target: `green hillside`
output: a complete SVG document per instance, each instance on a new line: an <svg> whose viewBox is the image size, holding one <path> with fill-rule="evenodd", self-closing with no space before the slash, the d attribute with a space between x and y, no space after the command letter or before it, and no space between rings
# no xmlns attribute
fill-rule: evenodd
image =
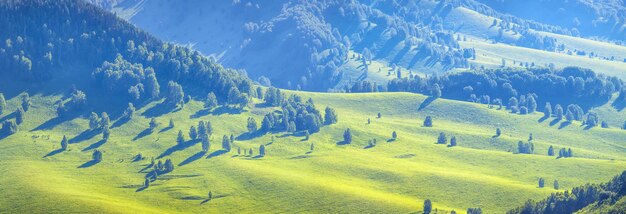
<svg viewBox="0 0 626 214"><path fill-rule="evenodd" d="M1 172L0 187L6 200L0 201L0 207L11 212L105 212L109 213L130 212L152 213L175 212L420 212L424 199L431 199L437 209L463 211L470 207L480 207L487 213L501 213L530 199L540 199L555 191L550 188L537 188L537 180L541 177L549 181L558 179L562 189L589 183L605 181L626 168L624 131L614 128L584 130L575 123L559 130L559 123L551 125L552 118L539 123L540 114L521 116L475 104L440 99L417 111L425 96L406 93L337 94L289 92L313 98L318 108L333 106L339 114L339 123L324 127L307 141L301 136L277 133L246 140L235 140L232 152L220 154L221 136L233 134L237 137L246 132L245 123L248 116L260 121L263 115L273 109L257 104L239 114L219 107L210 114L196 118L203 104L193 100L181 110L157 117L160 124L153 133L143 136L150 120L142 115L158 103L151 103L137 111L134 119L119 126L113 126L110 140L100 146L101 135L82 133L89 128L87 118L78 118L45 128L39 126L55 119L53 105L60 96L33 95L33 107L27 114L19 132L0 141ZM201 120L213 122L214 132L209 153L202 153L199 143L176 151L176 133L180 128L184 133ZM175 171L161 176L144 191L138 191L144 182L144 170L152 158L160 156L174 161ZM514 154L518 140L527 140L529 133L534 135L535 155ZM575 158L556 159L546 155L548 146L572 148ZM267 144L267 156L260 158L236 154L236 148L252 149L256 155L260 144ZM435 144L439 132L457 136L458 147ZM90 161L94 148L103 152L103 162L84 168L79 167ZM349 145L338 145L346 128L351 128L354 142ZM69 151L58 152L62 135L67 135L70 140ZM429 115L434 117L434 128L422 127L422 120ZM19 104L19 97L8 100L9 110ZM366 148L369 139L376 139L378 143L373 148ZM502 128L502 137L492 138L496 128ZM398 140L388 142L393 131L398 131ZM170 117L175 120L175 128L166 128ZM146 159L134 162L133 157L140 153ZM214 199L205 203L209 190ZM380 111L382 118L375 118Z"/></svg>

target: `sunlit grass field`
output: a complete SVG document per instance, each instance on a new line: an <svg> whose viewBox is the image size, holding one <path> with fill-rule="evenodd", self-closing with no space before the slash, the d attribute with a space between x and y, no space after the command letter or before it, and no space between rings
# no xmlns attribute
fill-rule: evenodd
<svg viewBox="0 0 626 214"><path fill-rule="evenodd" d="M0 140L0 191L0 210L12 212L62 212L147 213L208 212L212 213L287 212L341 213L352 212L377 213L420 213L425 199L432 199L435 208L445 211L455 210L463 212L470 207L480 207L487 213L500 213L522 204L526 199L541 199L556 191L550 185L554 179L558 179L562 190L590 182L597 183L606 181L626 168L626 131L615 128L586 130L576 123L561 128L552 118L539 122L542 114L514 115L503 110L491 109L484 105L440 99L417 111L426 96L403 93L340 94L287 92L313 98L319 110L331 105L339 114L339 123L324 127L305 141L304 137L281 133L269 134L249 140L235 140L232 152L220 154L222 136L232 134L236 137L246 132L246 119L253 116L260 123L264 114L275 109L252 105L240 113L220 108L209 114L197 114L202 108L202 102L192 101L181 110L157 116L160 125L153 133L137 138L148 126L149 118L144 116L159 102L152 102L137 111L133 119L116 127L116 115L112 116L114 127L109 141L99 146L101 135L82 137L80 141L71 141L68 151L57 153L63 134L72 139L88 129L88 119L78 118L48 126L55 116L53 105L60 97L53 95L33 95L33 105L18 133ZM214 131L209 152L203 153L199 144L169 154L164 152L176 145L175 139L179 128L187 135L189 127L201 120L211 121ZM176 170L160 177L143 191L139 191L147 174L142 171L150 162L150 158L165 155L161 160L172 159ZM535 155L515 154L518 140L526 141L530 133L534 135ZM546 156L549 145L572 148L575 157L562 159ZM261 144L267 145L267 155L261 159L237 154L237 148L253 150L256 155ZM435 144L439 132L458 137L458 147ZM103 153L103 162L85 168L78 167L90 160L95 147ZM338 145L346 128L351 128L353 135L352 145ZM423 118L433 116L434 127L422 127ZM537 180L541 177L549 181L546 188L537 188ZM9 100L9 109L17 108L19 96ZM169 118L175 119L175 128L166 129ZM377 139L377 146L366 148L367 141ZM493 139L496 128L502 128L502 136ZM133 159L140 152L146 159L134 162ZM394 130L399 136L395 141L389 141ZM209 190L214 199L206 201Z"/></svg>

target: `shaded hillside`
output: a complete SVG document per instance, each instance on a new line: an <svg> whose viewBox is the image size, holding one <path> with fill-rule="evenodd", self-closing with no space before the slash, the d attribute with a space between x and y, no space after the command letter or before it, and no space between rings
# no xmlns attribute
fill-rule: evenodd
<svg viewBox="0 0 626 214"><path fill-rule="evenodd" d="M137 104L169 93L166 87L170 81L182 84L194 95L205 97L207 92L214 92L220 101L227 101L229 89L236 88L245 93L250 93L251 83L247 77L233 70L226 69L209 59L190 49L163 42L110 13L83 1L69 1L39 0L35 1L6 1L0 4L0 37L3 42L0 52L0 65L4 68L0 72L3 83L12 86L4 93L11 98L24 91L32 93L59 93L59 87L65 87L63 91L85 91L88 99L93 94L115 96L117 101L128 101ZM42 88L36 87L46 82L54 82L53 88Z"/></svg>
<svg viewBox="0 0 626 214"><path fill-rule="evenodd" d="M129 21L167 40L190 45L206 54L210 54L227 66L244 69L256 79L265 75L274 85L286 88L324 91L335 86L344 76L341 67L348 57L348 51L354 50L365 54L366 60L380 59L411 68L432 67L445 70L468 67L468 60L471 56L471 50L461 49L453 36L441 28L441 14L445 12L445 5L404 12L401 16L395 11L384 5L370 5L366 2L338 0L328 1L234 1L196 1L180 4L169 1L157 0L153 1L124 1L117 4L112 10ZM268 85L267 78L262 78L258 82ZM101 1L93 1L105 6Z"/></svg>

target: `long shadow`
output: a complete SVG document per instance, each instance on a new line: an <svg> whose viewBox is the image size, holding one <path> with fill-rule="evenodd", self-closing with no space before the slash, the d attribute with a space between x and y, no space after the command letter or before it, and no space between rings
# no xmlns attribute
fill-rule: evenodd
<svg viewBox="0 0 626 214"><path fill-rule="evenodd" d="M376 145L373 144L369 144L371 145L368 145L362 148L365 149L369 149L374 147Z"/></svg>
<svg viewBox="0 0 626 214"><path fill-rule="evenodd" d="M178 166L183 166L195 161L199 159L205 155L207 153L203 151L201 151L193 155L181 162Z"/></svg>
<svg viewBox="0 0 626 214"><path fill-rule="evenodd" d="M148 188L144 186L142 186L135 191L137 192L141 192L145 190L146 189Z"/></svg>
<svg viewBox="0 0 626 214"><path fill-rule="evenodd" d="M405 57L406 54L410 51L411 47L410 45L405 43L404 47L397 53L391 61L393 63L399 63L401 59Z"/></svg>
<svg viewBox="0 0 626 214"><path fill-rule="evenodd" d="M552 120L549 125L552 126L553 126L560 122L561 120L557 118L556 118Z"/></svg>
<svg viewBox="0 0 626 214"><path fill-rule="evenodd" d="M78 135L68 140L69 143L72 144L81 142L92 138L101 132L100 131L99 129L94 129L96 130L88 130L84 131Z"/></svg>
<svg viewBox="0 0 626 214"><path fill-rule="evenodd" d="M87 168L92 166L100 162L96 161L97 160L91 160L89 161L84 163L78 167L76 168Z"/></svg>
<svg viewBox="0 0 626 214"><path fill-rule="evenodd" d="M160 103L147 110L143 113L142 114L143 116L151 118L154 117L158 117L163 115L177 110L177 106L170 104L165 101L164 101Z"/></svg>
<svg viewBox="0 0 626 214"><path fill-rule="evenodd" d="M82 150L82 151L86 151L98 148L104 144L105 142L106 144L106 140L103 139L99 141L90 145Z"/></svg>
<svg viewBox="0 0 626 214"><path fill-rule="evenodd" d="M66 121L67 120L63 117L56 117L47 121L33 129L31 131L47 130L51 130L52 129L56 126Z"/></svg>
<svg viewBox="0 0 626 214"><path fill-rule="evenodd" d="M398 139L390 138L392 139L388 139L387 142L393 142L397 140Z"/></svg>
<svg viewBox="0 0 626 214"><path fill-rule="evenodd" d="M566 127L572 123L569 121L565 121L560 124L558 129L562 129Z"/></svg>
<svg viewBox="0 0 626 214"><path fill-rule="evenodd" d="M13 113L10 113L0 119L0 124L7 120L8 120L12 119L16 117L16 113L15 112L11 112Z"/></svg>
<svg viewBox="0 0 626 214"><path fill-rule="evenodd" d="M251 133L251 132L242 133L242 134L236 137L235 139L241 141L250 140L264 135L265 134L261 131L257 130L257 131Z"/></svg>
<svg viewBox="0 0 626 214"><path fill-rule="evenodd" d="M191 119L195 119L205 116L209 115L211 112L211 110L209 109L202 109L196 112L192 115L190 117Z"/></svg>
<svg viewBox="0 0 626 214"><path fill-rule="evenodd" d="M185 142L182 144L178 144L169 148L158 156L156 159L160 159L166 156L170 155L174 152L183 150L196 144L200 140L192 140Z"/></svg>
<svg viewBox="0 0 626 214"><path fill-rule="evenodd" d="M335 144L337 145L346 145L351 144L345 141L340 141Z"/></svg>
<svg viewBox="0 0 626 214"><path fill-rule="evenodd" d="M538 123L541 123L548 119L550 117L543 116L545 117L540 117L542 118L538 119Z"/></svg>
<svg viewBox="0 0 626 214"><path fill-rule="evenodd" d="M44 158L48 157L53 156L60 153L64 151L62 148L60 148L55 150L54 150L50 152L44 156L42 157Z"/></svg>
<svg viewBox="0 0 626 214"><path fill-rule="evenodd" d="M227 151L222 149L223 150L218 150L213 152L206 157L206 159L208 159L219 156L223 154L227 153Z"/></svg>
<svg viewBox="0 0 626 214"><path fill-rule="evenodd" d="M257 155L251 158L254 159L259 159L265 156L261 155Z"/></svg>
<svg viewBox="0 0 626 214"><path fill-rule="evenodd" d="M614 108L619 112L620 112L626 108L626 101L619 101L617 100L621 98L619 97L610 105Z"/></svg>
<svg viewBox="0 0 626 214"><path fill-rule="evenodd" d="M206 199L204 200L199 204L202 205L210 201L212 199Z"/></svg>
<svg viewBox="0 0 626 214"><path fill-rule="evenodd" d="M429 97L423 101L420 105L418 109L418 111L419 111L427 107L435 100L437 99L433 97Z"/></svg>
<svg viewBox="0 0 626 214"><path fill-rule="evenodd" d="M167 127L166 127L160 130L159 133L165 132L174 128L175 127L169 126Z"/></svg>
<svg viewBox="0 0 626 214"><path fill-rule="evenodd" d="M115 122L114 122L110 128L115 128L119 127L123 125L129 121L130 121L130 118L125 116L123 116L123 117L119 119Z"/></svg>
<svg viewBox="0 0 626 214"><path fill-rule="evenodd" d="M584 130L588 130L594 127L589 125L584 125L583 131Z"/></svg>
<svg viewBox="0 0 626 214"><path fill-rule="evenodd" d="M145 129L132 139L132 141L135 141L144 137L151 134L153 131L153 129L149 128L147 128Z"/></svg>

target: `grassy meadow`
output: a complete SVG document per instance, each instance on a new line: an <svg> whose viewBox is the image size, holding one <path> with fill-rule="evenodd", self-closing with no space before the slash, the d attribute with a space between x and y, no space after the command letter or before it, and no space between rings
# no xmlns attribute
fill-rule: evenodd
<svg viewBox="0 0 626 214"><path fill-rule="evenodd" d="M250 139L245 136L247 117L253 117L260 123L264 114L277 109L265 107L258 101L240 113L220 106L211 112L202 111L202 102L192 101L183 108L172 112L154 111L159 102L148 103L137 111L132 120L124 123L115 119L121 114L111 114L113 124L111 138L105 144L101 140L101 134L85 132L88 128L88 120L82 116L67 120L55 118L54 105L61 97L53 94L32 94L33 103L19 132L0 141L0 190L6 195L0 202L0 209L11 212L60 212L64 211L114 213L178 213L182 212L237 213L301 212L326 213L362 212L367 213L420 213L425 199L432 199L435 208L446 212L452 210L463 212L470 207L480 207L487 213L500 213L522 204L526 199L541 199L556 191L550 187L554 179L558 179L562 190L583 184L604 182L626 169L626 131L615 128L604 129L596 128L586 130L576 123L565 126L553 119L541 120L542 114L514 115L503 110L491 109L479 104L438 99L420 109L426 96L405 93L337 94L322 93L286 92L313 98L319 110L331 105L339 114L339 122L323 128L305 141L303 136L284 133L273 133ZM210 121L214 129L209 152L202 152L199 143L190 143L185 149L177 149L175 139L179 128L188 137L188 129L202 120ZM161 176L145 190L140 191L151 157L173 160L175 171ZM535 155L515 154L517 141L526 141L530 133L534 135ZM549 145L572 148L575 157L562 159L546 156ZM458 138L458 147L435 144L439 131ZM237 138L230 153L221 152L221 137L232 134ZM95 148L103 152L103 161L92 166L84 167ZM353 135L353 144L339 145L345 128L351 128ZM69 151L58 152L63 134L70 139ZM151 133L147 133L149 117L156 117L160 125ZM422 127L423 118L433 116L434 127ZM267 156L255 158L261 144L266 144ZM17 108L19 97L15 96L8 101L9 109ZM237 148L253 150L255 155L237 155ZM547 188L537 188L537 181L541 176L547 180ZM377 145L368 149L367 141L377 139ZM494 138L496 128L502 128L502 136ZM175 121L175 128L167 128L170 117ZM390 140L392 131L399 133L397 140ZM140 152L145 160L133 161ZM214 195L212 200L206 201L209 190ZM6 112L0 118L4 120L12 117ZM382 118L375 118L380 111Z"/></svg>

